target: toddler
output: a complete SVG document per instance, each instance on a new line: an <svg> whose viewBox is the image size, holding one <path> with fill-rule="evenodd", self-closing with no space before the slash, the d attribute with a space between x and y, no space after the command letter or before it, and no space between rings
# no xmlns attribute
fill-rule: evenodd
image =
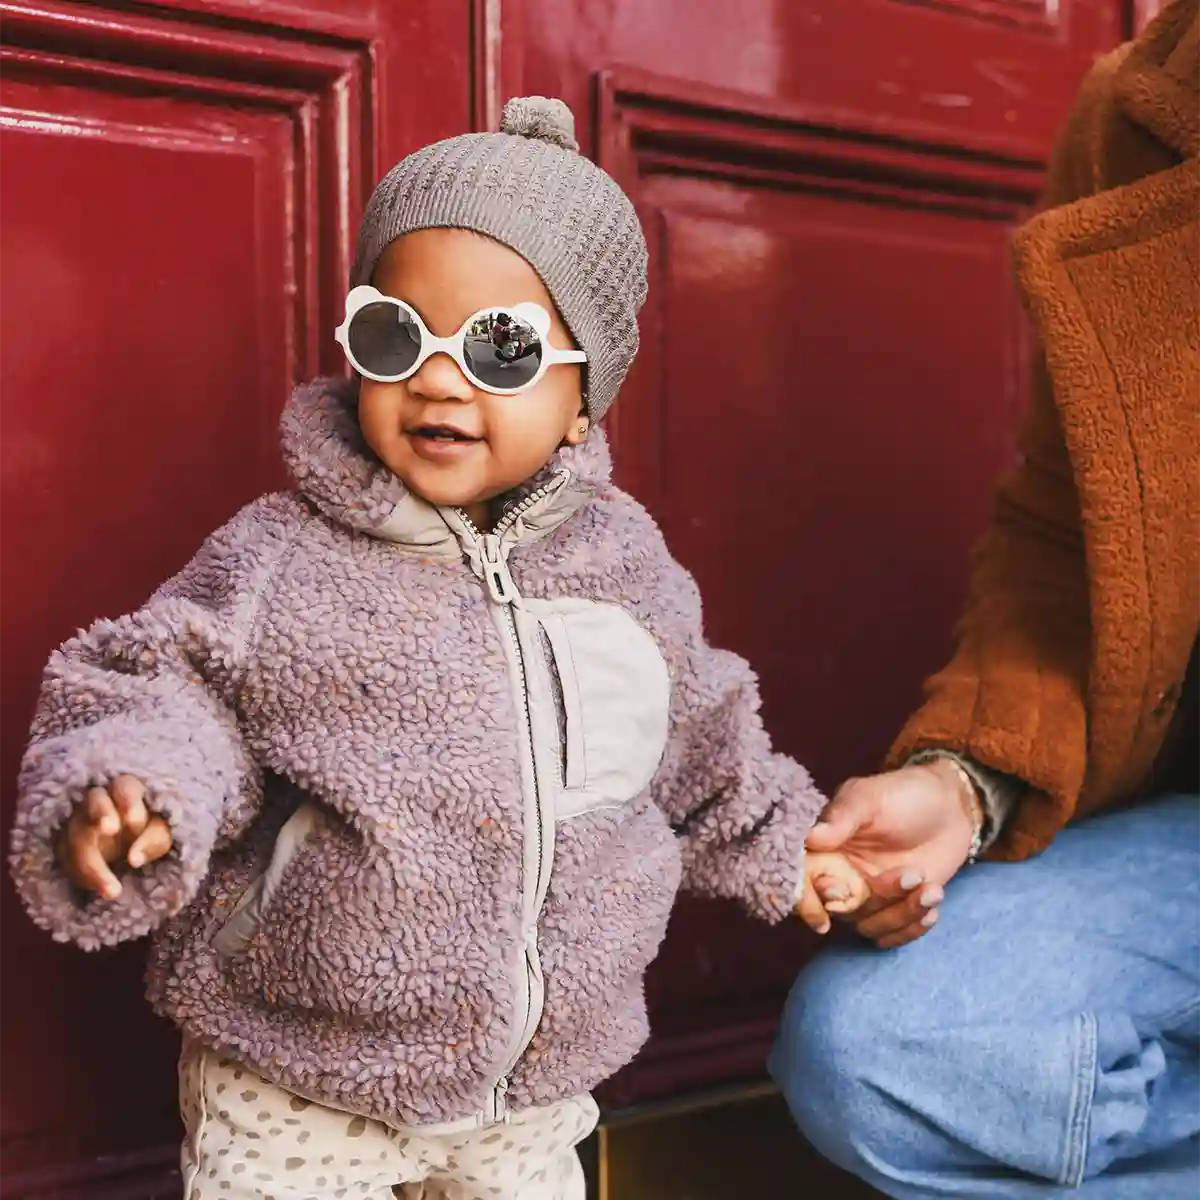
<svg viewBox="0 0 1200 1200"><path fill-rule="evenodd" d="M647 249L633 207L612 179L577 153L569 111L557 100L510 101L500 133L457 136L402 160L376 188L362 222L340 341L354 376L299 388L282 417L282 445L295 490L266 496L241 512L138 612L80 633L51 658L21 775L12 864L25 903L38 925L89 950L156 932L147 988L154 1007L183 1030L184 1194L191 1200L427 1197L578 1200L585 1194L575 1147L598 1119L589 1091L632 1058L648 1034L642 980L664 934L677 889L737 899L760 918L826 920L811 879L824 874L849 909L863 897L863 882L838 858L804 864L803 839L825 803L804 769L769 747L749 666L703 641L699 594L644 509L612 485L602 420L635 354Z"/></svg>

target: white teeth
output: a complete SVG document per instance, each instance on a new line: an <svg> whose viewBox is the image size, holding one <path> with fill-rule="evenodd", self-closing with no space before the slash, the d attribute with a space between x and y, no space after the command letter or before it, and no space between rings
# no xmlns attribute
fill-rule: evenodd
<svg viewBox="0 0 1200 1200"><path fill-rule="evenodd" d="M436 429L417 429L415 435L428 440L446 443L466 442L476 440L452 431Z"/></svg>

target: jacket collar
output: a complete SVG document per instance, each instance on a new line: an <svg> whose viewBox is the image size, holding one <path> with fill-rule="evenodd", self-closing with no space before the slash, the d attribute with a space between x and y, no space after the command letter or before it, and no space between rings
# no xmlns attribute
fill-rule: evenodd
<svg viewBox="0 0 1200 1200"><path fill-rule="evenodd" d="M1072 469L1087 559L1092 618L1093 670L1089 680L1089 718L1107 731L1089 750L1092 777L1122 780L1117 790L1133 786L1142 707L1128 701L1153 687L1151 581L1194 578L1197 550L1186 520L1152 532L1162 515L1149 519L1142 467L1146 456L1166 445L1183 478L1196 473L1195 410L1195 243L1200 191L1197 0L1183 0L1166 9L1114 69L1109 104L1099 111L1110 122L1093 131L1110 169L1093 171L1097 192L1035 216L1013 241L1017 275L1037 331ZM1176 312L1148 328L1142 297L1178 296Z"/></svg>
<svg viewBox="0 0 1200 1200"><path fill-rule="evenodd" d="M297 489L325 515L352 530L395 543L405 551L428 559L459 560L473 532L456 511L433 506L413 493L373 454L363 437L356 418L357 382L323 377L296 389L281 418L281 438L283 459ZM585 445L561 449L531 481L502 500L504 539L509 547L547 536L569 519L611 480L611 459L604 434L594 427Z"/></svg>
<svg viewBox="0 0 1200 1200"><path fill-rule="evenodd" d="M1118 67L1114 80L1114 99L1130 120L1144 128L1183 160L1200 156L1200 7L1195 0L1175 0L1154 20Z"/></svg>

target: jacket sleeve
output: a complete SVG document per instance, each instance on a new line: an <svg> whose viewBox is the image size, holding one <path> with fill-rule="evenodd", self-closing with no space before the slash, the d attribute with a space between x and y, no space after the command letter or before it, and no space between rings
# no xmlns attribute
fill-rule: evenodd
<svg viewBox="0 0 1200 1200"><path fill-rule="evenodd" d="M774 751L761 719L758 680L745 659L707 644L704 636L700 595L694 580L670 555L657 527L645 516L652 549L641 573L648 599L638 617L657 634L668 663L672 687L668 745L653 785L654 798L681 840L684 888L702 896L736 899L753 915L775 922L791 914L803 871L804 839L826 802L803 767L786 755Z"/></svg>
<svg viewBox="0 0 1200 1200"><path fill-rule="evenodd" d="M135 613L115 620L102 620L65 643L49 660L20 776L10 861L18 891L34 922L58 939L92 949L143 936L195 897L215 846L238 835L256 811L261 791L261 775L239 732L237 705L260 596L285 547L289 498L269 497L250 506L209 539L192 562ZM122 894L112 902L81 894L56 865L55 842L70 814L91 786L105 785L121 773L135 776L148 787L148 806L168 822L175 847L165 859L124 876Z"/></svg>
<svg viewBox="0 0 1200 1200"><path fill-rule="evenodd" d="M1089 594L1079 504L1065 441L1043 355L1035 363L1031 405L1019 437L1020 463L999 488L992 523L975 551L967 603L957 631L955 657L926 684L926 701L905 726L888 757L897 766L921 750L949 750L1027 784L992 852L993 857L1022 858L1045 847L1074 811L1083 782L1086 759L1086 688L1090 651ZM1096 64L1052 156L1042 207L1055 208L1089 193L1094 186L1092 153L1097 106L1105 102L1107 80L1119 60L1119 53Z"/></svg>

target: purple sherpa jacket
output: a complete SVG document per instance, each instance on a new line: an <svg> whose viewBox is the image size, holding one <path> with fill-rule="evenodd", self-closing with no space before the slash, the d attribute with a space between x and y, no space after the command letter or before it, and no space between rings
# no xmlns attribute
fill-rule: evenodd
<svg viewBox="0 0 1200 1200"><path fill-rule="evenodd" d="M789 914L801 871L804 836L824 803L803 767L772 751L758 715L756 678L742 659L704 644L699 594L645 510L612 485L603 436L562 452L511 503L494 533L482 536L459 512L434 508L413 495L369 453L356 424L353 385L322 380L298 391L283 416L283 447L297 490L260 498L209 539L194 560L134 615L99 622L52 655L22 770L11 863L31 917L56 937L93 949L158 930L149 973L150 1000L188 1034L301 1096L405 1128L478 1124L590 1089L631 1059L648 1033L642 978L664 935L677 887L737 899L768 920ZM54 865L54 838L86 790L125 772L144 780L176 846L164 861L129 876L117 901L82 900Z"/></svg>

